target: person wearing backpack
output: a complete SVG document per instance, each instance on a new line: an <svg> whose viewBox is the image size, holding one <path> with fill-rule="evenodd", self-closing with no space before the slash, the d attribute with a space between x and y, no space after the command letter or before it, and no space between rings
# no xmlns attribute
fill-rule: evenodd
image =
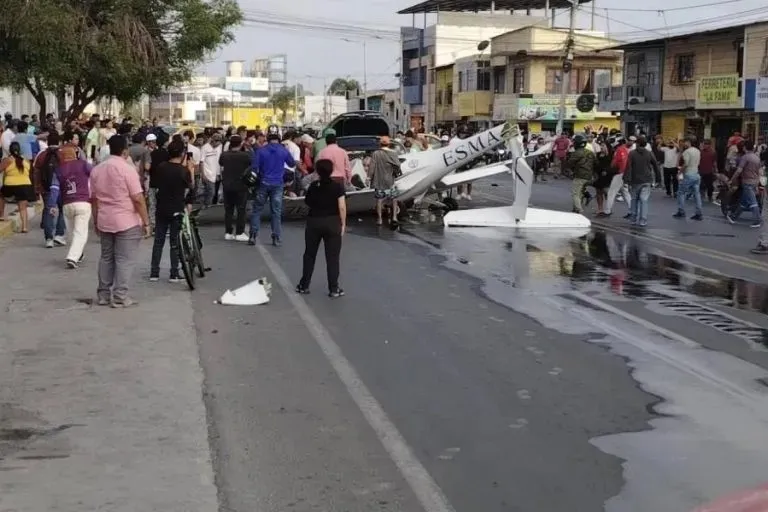
<svg viewBox="0 0 768 512"><path fill-rule="evenodd" d="M35 180L33 180L37 194L43 197L44 204L48 205L51 195L51 190L55 176L55 171L59 164L58 154L60 139L58 133L53 132L48 135L48 148L37 156L33 164ZM41 223L44 235L46 249L66 245L66 224L60 200L54 216L50 208L43 208Z"/></svg>

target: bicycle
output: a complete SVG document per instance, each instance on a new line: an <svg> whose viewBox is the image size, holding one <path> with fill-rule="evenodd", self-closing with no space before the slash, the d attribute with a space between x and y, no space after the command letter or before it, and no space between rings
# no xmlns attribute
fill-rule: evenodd
<svg viewBox="0 0 768 512"><path fill-rule="evenodd" d="M198 208L190 212L186 211L177 213L173 216L181 218L181 227L178 237L178 253L180 265L186 281L190 290L195 290L195 269L199 277L203 278L207 269L204 264L201 250L202 245L197 226L197 216L202 209Z"/></svg>

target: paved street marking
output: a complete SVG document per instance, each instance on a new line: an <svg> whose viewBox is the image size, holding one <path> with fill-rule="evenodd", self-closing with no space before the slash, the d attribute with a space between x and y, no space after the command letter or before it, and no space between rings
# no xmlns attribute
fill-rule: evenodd
<svg viewBox="0 0 768 512"><path fill-rule="evenodd" d="M543 297L541 298L560 310L568 308L566 312L586 321L604 332L632 345L646 353L659 359L676 368L697 378L703 382L707 383L741 401L757 413L759 411L759 418L766 418L765 412L766 398L762 395L718 375L712 372L707 367L677 353L662 345L649 341L643 337L632 334L611 323L600 320L583 307L569 307L554 299ZM580 292L573 291L566 294L577 300L584 302L594 307L619 316L627 320L691 349L704 349L700 344L682 335L656 325L648 321L612 306L600 300Z"/></svg>
<svg viewBox="0 0 768 512"><path fill-rule="evenodd" d="M280 266L263 245L256 246L276 281L285 293L354 401L407 482L426 512L455 512L442 491L423 465L419 461L412 450L377 400L373 396L356 371L329 333L301 296L294 292L292 283Z"/></svg>
<svg viewBox="0 0 768 512"><path fill-rule="evenodd" d="M592 220L593 226L598 228L633 237L657 242L681 249L698 253L702 255L728 263L735 263L741 266L762 271L768 271L768 263L757 261L751 258L732 254L676 240L666 237L650 233L633 231L627 228L606 223L599 220ZM483 197L508 204L511 204L511 200L498 195L486 192L477 192L474 194Z"/></svg>

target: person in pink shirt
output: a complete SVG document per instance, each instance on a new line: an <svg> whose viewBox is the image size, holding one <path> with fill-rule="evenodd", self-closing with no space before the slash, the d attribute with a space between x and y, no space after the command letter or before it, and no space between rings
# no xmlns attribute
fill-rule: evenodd
<svg viewBox="0 0 768 512"><path fill-rule="evenodd" d="M127 295L135 267L141 238L150 237L149 218L140 180L135 167L126 160L128 154L126 137L114 135L108 141L111 156L92 170L90 178L92 214L96 231L100 238L101 246L101 254L98 270L98 304L121 308L132 306L137 303Z"/></svg>
<svg viewBox="0 0 768 512"><path fill-rule="evenodd" d="M328 134L325 138L327 146L320 151L315 161L325 159L330 160L333 164L333 169L331 177L332 180L345 186L351 183L352 174L350 161L347 152L337 145L337 138L335 134Z"/></svg>

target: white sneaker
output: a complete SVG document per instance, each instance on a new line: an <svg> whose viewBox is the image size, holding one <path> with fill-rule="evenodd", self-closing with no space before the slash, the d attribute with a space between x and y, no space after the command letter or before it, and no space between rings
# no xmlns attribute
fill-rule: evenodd
<svg viewBox="0 0 768 512"><path fill-rule="evenodd" d="M53 248L54 246L54 241L51 239L45 241L45 247L48 248Z"/></svg>
<svg viewBox="0 0 768 512"><path fill-rule="evenodd" d="M224 238L228 241L231 241L236 239L235 235L227 233Z"/></svg>
<svg viewBox="0 0 768 512"><path fill-rule="evenodd" d="M242 233L234 237L234 240L240 242L248 242L249 240L249 235L245 233Z"/></svg>
<svg viewBox="0 0 768 512"><path fill-rule="evenodd" d="M472 199L471 195L467 194L466 193L464 198L469 201L473 200Z"/></svg>
<svg viewBox="0 0 768 512"><path fill-rule="evenodd" d="M58 246L64 246L66 245L66 241L65 237L61 236L55 236L53 240L54 244Z"/></svg>

